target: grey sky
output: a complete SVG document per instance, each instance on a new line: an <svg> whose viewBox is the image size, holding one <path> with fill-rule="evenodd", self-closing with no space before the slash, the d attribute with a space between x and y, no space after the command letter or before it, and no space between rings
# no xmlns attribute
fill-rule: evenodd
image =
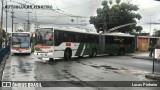
<svg viewBox="0 0 160 90"><path fill-rule="evenodd" d="M63 14L71 14L77 16L83 16L86 18L78 18L78 24L90 23L88 21L90 16L95 15L96 15L96 9L99 7L101 7L101 2L104 0L7 0L9 5L15 4L13 5L19 5L18 3L22 3L25 4L29 5L34 3L36 5L52 5L53 7L53 9L58 9L60 10L55 10L59 12L58 13L52 10L28 10L31 12L30 17L31 23L34 24L34 22L33 21L42 23L41 24L41 27L64 26L70 26L70 25L63 25L66 24L75 24L71 26L76 26L77 22L77 18L68 16ZM143 26L145 32L148 32L149 30L149 25L147 24L146 23L150 21L150 19L149 15L153 15L152 17L152 21L157 22L159 22L160 18L160 15L158 11L157 11L160 6L160 2L157 2L153 0L120 0L123 2L132 1L130 2L137 5L141 8L140 9L138 12L142 15L143 18L138 24ZM14 21L15 23L19 23L19 28L22 28L23 23L28 23L25 21L29 18L28 17L26 12L29 11L24 9L22 10L14 10L16 19L15 17ZM9 30L11 30L11 17L9 17L8 20L9 25ZM156 25L152 25L152 29L157 28L159 28L160 27ZM93 28L93 25L88 25L84 27L86 27ZM71 19L74 19L74 22L71 22ZM83 27L85 26L78 25L79 27ZM34 29L34 25L32 25L32 29ZM11 16L10 12L8 16ZM3 25L4 25L5 28L5 21ZM11 8L9 11L11 12ZM4 13L4 17L5 18L5 15ZM115 2L115 0L112 1ZM19 2L17 3L15 2ZM4 21L6 20L4 19ZM85 19L85 23L84 21ZM84 22L81 22L82 21Z"/></svg>

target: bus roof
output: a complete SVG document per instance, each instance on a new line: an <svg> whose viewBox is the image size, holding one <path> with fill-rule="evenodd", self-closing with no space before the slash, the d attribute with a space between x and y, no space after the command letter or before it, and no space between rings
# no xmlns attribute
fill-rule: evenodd
<svg viewBox="0 0 160 90"><path fill-rule="evenodd" d="M72 27L57 27L59 28L55 27L57 28L39 28L42 29L51 29L64 31L77 32L81 33L94 34L99 34L96 32L94 32L89 29L84 29Z"/></svg>
<svg viewBox="0 0 160 90"><path fill-rule="evenodd" d="M160 37L148 36L137 36L140 38L158 38L156 39L160 38Z"/></svg>
<svg viewBox="0 0 160 90"><path fill-rule="evenodd" d="M51 29L65 31L76 32L89 34L93 34L100 35L100 33L95 32L92 31L88 29L84 29L73 27L57 27L59 28L55 27L57 28L39 28L42 29ZM114 36L118 36L131 37L135 37L135 35L126 34L124 33L107 33L105 34L101 33L102 35L107 35Z"/></svg>
<svg viewBox="0 0 160 90"><path fill-rule="evenodd" d="M63 27L59 28L55 28L55 30L59 30L68 31L75 32L84 33L95 34L99 34L96 32L94 32L89 29L84 29L72 27Z"/></svg>
<svg viewBox="0 0 160 90"><path fill-rule="evenodd" d="M122 33L107 33L104 35L114 36L118 36L131 37L135 37L135 35L133 35Z"/></svg>
<svg viewBox="0 0 160 90"><path fill-rule="evenodd" d="M10 34L15 33L29 33L30 34L32 32L13 32Z"/></svg>

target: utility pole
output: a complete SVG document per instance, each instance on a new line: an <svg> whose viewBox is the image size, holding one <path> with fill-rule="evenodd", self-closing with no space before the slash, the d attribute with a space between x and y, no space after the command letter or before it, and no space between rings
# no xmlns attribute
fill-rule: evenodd
<svg viewBox="0 0 160 90"><path fill-rule="evenodd" d="M38 29L37 28L37 24L35 22L35 29L34 30Z"/></svg>
<svg viewBox="0 0 160 90"><path fill-rule="evenodd" d="M149 37L151 34L151 19L152 15L150 15L150 26Z"/></svg>
<svg viewBox="0 0 160 90"><path fill-rule="evenodd" d="M18 23L14 23L15 27L15 32L19 30L17 28L18 24Z"/></svg>
<svg viewBox="0 0 160 90"><path fill-rule="evenodd" d="M150 29L148 39L148 49L150 47L150 43L151 31L151 19L152 15L148 15L150 16Z"/></svg>
<svg viewBox="0 0 160 90"><path fill-rule="evenodd" d="M5 44L7 47L8 38L7 34L8 35L7 31L8 32L7 28L8 26L8 22L7 24L8 20L8 9L6 8L6 40ZM6 5L7 7L7 0L6 1Z"/></svg>
<svg viewBox="0 0 160 90"><path fill-rule="evenodd" d="M2 5L1 10L1 21L0 34L0 48L1 50L2 46L3 41L2 43L3 31L3 8L4 0L1 0Z"/></svg>
<svg viewBox="0 0 160 90"><path fill-rule="evenodd" d="M107 31L107 15L105 15L104 20L103 29L105 30L102 32L106 33Z"/></svg>
<svg viewBox="0 0 160 90"><path fill-rule="evenodd" d="M11 11L12 17L11 15L12 19L12 34L13 32L13 21L15 17L14 16L15 11L14 13L12 8L12 13Z"/></svg>
<svg viewBox="0 0 160 90"><path fill-rule="evenodd" d="M37 25L37 29L41 28L40 27L40 23L38 21Z"/></svg>
<svg viewBox="0 0 160 90"><path fill-rule="evenodd" d="M77 29L78 27L78 19L79 17L77 15Z"/></svg>
<svg viewBox="0 0 160 90"><path fill-rule="evenodd" d="M24 31L26 32L26 27L25 23L23 23L24 27Z"/></svg>
<svg viewBox="0 0 160 90"><path fill-rule="evenodd" d="M27 25L27 30L26 31L30 32L30 23L29 18L29 14L33 12L29 12L30 11L26 12L27 13L28 13L28 18L27 23L28 27Z"/></svg>
<svg viewBox="0 0 160 90"><path fill-rule="evenodd" d="M3 27L3 8L4 0L1 0L2 5L1 10L1 30ZM2 36L3 36L3 35L2 34Z"/></svg>
<svg viewBox="0 0 160 90"><path fill-rule="evenodd" d="M7 29L8 24L7 26L8 22L7 24L8 16L8 9L6 8L6 33L8 32ZM6 1L6 5L7 7L7 0Z"/></svg>

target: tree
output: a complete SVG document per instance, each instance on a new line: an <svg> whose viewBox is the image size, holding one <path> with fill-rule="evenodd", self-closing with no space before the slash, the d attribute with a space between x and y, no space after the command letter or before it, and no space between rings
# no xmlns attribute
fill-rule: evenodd
<svg viewBox="0 0 160 90"><path fill-rule="evenodd" d="M4 40L7 36L6 32L5 31L5 30L0 28L0 50L2 48L2 44L4 41Z"/></svg>
<svg viewBox="0 0 160 90"><path fill-rule="evenodd" d="M140 26L136 26L135 28L136 32L140 32L139 33L144 29Z"/></svg>
<svg viewBox="0 0 160 90"><path fill-rule="evenodd" d="M94 24L94 25L97 30L97 32L102 31L104 31L107 27L107 31L108 30L117 26L118 26L130 23L136 23L136 20L140 20L142 18L140 14L134 12L138 10L139 10L138 6L136 5L125 3L120 3L120 0L116 0L116 4L113 5L112 1L110 0L109 3L106 0L102 2L102 6L104 7L100 8L97 8L97 16L91 16L90 19L90 24ZM117 32L121 32L126 33L134 31L132 30L137 26L135 25L131 25L129 26L123 27L116 30ZM104 27L105 25L106 27Z"/></svg>
<svg viewBox="0 0 160 90"><path fill-rule="evenodd" d="M154 31L153 35L159 37L160 37L160 30L154 29Z"/></svg>
<svg viewBox="0 0 160 90"><path fill-rule="evenodd" d="M3 32L1 28L0 29L0 50L2 47L2 40Z"/></svg>

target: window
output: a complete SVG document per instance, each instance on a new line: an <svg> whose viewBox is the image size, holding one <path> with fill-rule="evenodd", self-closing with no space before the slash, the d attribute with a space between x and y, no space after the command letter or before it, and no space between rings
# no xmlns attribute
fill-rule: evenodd
<svg viewBox="0 0 160 90"><path fill-rule="evenodd" d="M114 44L116 40L113 36L105 36L105 42L110 44Z"/></svg>

